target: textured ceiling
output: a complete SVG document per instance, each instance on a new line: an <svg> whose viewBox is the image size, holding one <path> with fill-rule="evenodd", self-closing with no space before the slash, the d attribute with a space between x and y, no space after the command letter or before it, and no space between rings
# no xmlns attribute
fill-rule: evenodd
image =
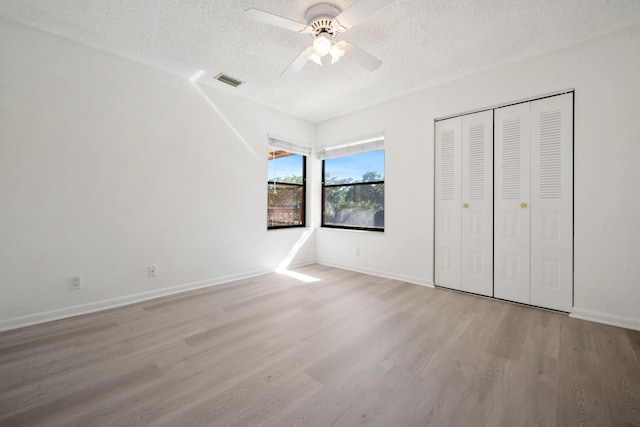
<svg viewBox="0 0 640 427"><path fill-rule="evenodd" d="M311 41L310 37L260 23L247 22L242 12L249 8L257 8L304 23L305 10L318 0L0 0L0 15L73 40L188 78L201 69L207 72L198 83L216 87L308 120L318 122L487 69L562 48L639 23L640 19L640 0L397 0L339 36L384 61L380 69L371 73L344 58L337 64L321 67L309 62L300 73L287 79L279 78L280 73ZM220 71L247 82L235 90L212 79ZM354 0L332 0L344 10Z"/></svg>

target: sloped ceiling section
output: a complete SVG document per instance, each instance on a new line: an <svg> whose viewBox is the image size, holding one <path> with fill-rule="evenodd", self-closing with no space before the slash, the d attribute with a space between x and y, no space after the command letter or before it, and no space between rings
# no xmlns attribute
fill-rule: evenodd
<svg viewBox="0 0 640 427"><path fill-rule="evenodd" d="M309 62L300 73L289 78L278 77L288 64L311 42L310 36L244 20L243 10L257 8L304 23L305 9L318 2L313 0L148 0L122 1L86 0L0 0L0 15L13 20L188 78L201 69L207 72L197 82L222 89L313 122L318 122L501 65L543 54L640 23L640 0L396 0L340 36L382 60L383 66L374 72L369 72L344 58L338 64L320 67ZM234 89L212 79L221 72L246 82ZM332 0L344 11L354 0Z"/></svg>

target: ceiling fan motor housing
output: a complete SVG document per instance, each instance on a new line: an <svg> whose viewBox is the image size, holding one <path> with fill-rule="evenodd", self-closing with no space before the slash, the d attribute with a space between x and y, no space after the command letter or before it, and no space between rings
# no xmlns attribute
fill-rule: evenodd
<svg viewBox="0 0 640 427"><path fill-rule="evenodd" d="M305 18L308 25L312 28L314 36L317 36L324 33L332 37L338 32L338 23L333 21L335 17L339 15L342 11L338 6L330 3L318 3L308 8L305 14Z"/></svg>

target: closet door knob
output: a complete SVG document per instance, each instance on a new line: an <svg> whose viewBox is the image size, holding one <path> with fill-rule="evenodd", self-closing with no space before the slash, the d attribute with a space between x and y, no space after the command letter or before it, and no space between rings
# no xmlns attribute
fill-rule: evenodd
<svg viewBox="0 0 640 427"><path fill-rule="evenodd" d="M469 206L469 204L465 203L463 205L464 208L468 208Z"/></svg>
<svg viewBox="0 0 640 427"><path fill-rule="evenodd" d="M521 208L525 208L527 207L527 203L526 202L522 202L520 205Z"/></svg>

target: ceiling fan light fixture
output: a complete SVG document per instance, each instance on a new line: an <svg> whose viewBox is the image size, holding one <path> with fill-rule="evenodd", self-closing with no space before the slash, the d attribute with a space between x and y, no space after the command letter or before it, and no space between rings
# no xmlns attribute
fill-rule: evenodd
<svg viewBox="0 0 640 427"><path fill-rule="evenodd" d="M345 50L341 47L339 43L334 43L330 50L331 58L332 56L331 64L336 64L345 53Z"/></svg>
<svg viewBox="0 0 640 427"><path fill-rule="evenodd" d="M322 34L320 34L314 39L313 44L314 49L316 54L321 57L325 56L329 53L331 49L333 44L329 38Z"/></svg>
<svg viewBox="0 0 640 427"><path fill-rule="evenodd" d="M323 65L321 59L321 58L316 52L312 52L308 57L308 61L309 60L315 63L320 66L322 66Z"/></svg>

